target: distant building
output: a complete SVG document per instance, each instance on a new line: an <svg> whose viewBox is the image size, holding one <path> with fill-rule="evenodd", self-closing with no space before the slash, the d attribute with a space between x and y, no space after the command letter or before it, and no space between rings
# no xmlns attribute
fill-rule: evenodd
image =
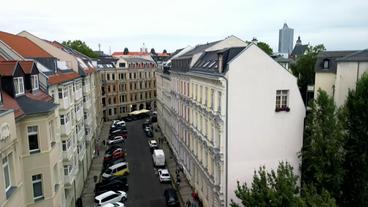
<svg viewBox="0 0 368 207"><path fill-rule="evenodd" d="M294 29L287 27L289 26L285 23L284 22L283 28L279 30L279 47L278 52L281 53L285 53L289 54L292 52L293 48L293 41Z"/></svg>
<svg viewBox="0 0 368 207"><path fill-rule="evenodd" d="M299 57L305 54L307 50L308 46L308 44L304 45L303 45L301 40L299 35L298 38L296 42L295 46L290 56L290 58L294 59L295 60Z"/></svg>
<svg viewBox="0 0 368 207"><path fill-rule="evenodd" d="M327 92L327 94L333 98L337 106L341 106L345 103L349 90L354 90L356 86L356 83L359 79L364 73L368 73L368 49L357 51L324 51L319 53L317 59L315 66L315 97L316 99L318 89L321 89Z"/></svg>

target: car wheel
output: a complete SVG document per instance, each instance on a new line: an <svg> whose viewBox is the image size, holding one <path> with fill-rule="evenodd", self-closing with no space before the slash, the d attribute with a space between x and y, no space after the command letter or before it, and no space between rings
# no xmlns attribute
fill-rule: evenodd
<svg viewBox="0 0 368 207"><path fill-rule="evenodd" d="M121 202L124 202L128 199L126 197L122 197Z"/></svg>

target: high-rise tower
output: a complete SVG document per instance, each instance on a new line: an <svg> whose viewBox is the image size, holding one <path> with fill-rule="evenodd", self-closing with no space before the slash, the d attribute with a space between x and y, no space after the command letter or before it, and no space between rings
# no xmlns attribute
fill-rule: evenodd
<svg viewBox="0 0 368 207"><path fill-rule="evenodd" d="M289 54L292 52L293 48L293 41L294 29L287 27L289 26L285 23L284 22L283 28L279 30L279 45L278 52L281 53L285 53Z"/></svg>

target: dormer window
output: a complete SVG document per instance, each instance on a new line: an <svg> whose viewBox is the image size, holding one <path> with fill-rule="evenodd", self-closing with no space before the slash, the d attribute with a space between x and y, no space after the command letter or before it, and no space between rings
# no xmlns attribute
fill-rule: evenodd
<svg viewBox="0 0 368 207"><path fill-rule="evenodd" d="M326 58L323 62L323 69L329 69L329 60L327 59Z"/></svg>
<svg viewBox="0 0 368 207"><path fill-rule="evenodd" d="M31 75L31 78L32 90L38 90L39 88L39 86L38 75Z"/></svg>
<svg viewBox="0 0 368 207"><path fill-rule="evenodd" d="M23 77L16 77L13 79L14 81L15 94L16 96L24 94L24 86Z"/></svg>

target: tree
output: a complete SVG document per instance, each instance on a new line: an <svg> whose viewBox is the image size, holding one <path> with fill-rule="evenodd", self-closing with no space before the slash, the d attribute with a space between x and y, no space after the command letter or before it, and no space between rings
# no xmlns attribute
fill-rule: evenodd
<svg viewBox="0 0 368 207"><path fill-rule="evenodd" d="M341 186L343 181L344 173L343 165L345 153L344 150L344 141L343 126L338 118L339 112L332 98L328 96L326 92L322 90L318 90L318 96L316 100L310 103L311 110L307 117L303 147L301 152L302 162L302 182L308 184L313 184L319 194L325 189L331 193L334 198L341 198Z"/></svg>
<svg viewBox="0 0 368 207"><path fill-rule="evenodd" d="M98 56L86 43L80 40L72 40L74 41L69 40L68 41L64 41L61 43L65 46L73 49L91 58L97 58Z"/></svg>
<svg viewBox="0 0 368 207"><path fill-rule="evenodd" d="M129 54L129 51L127 47L125 47L123 53L125 55Z"/></svg>
<svg viewBox="0 0 368 207"><path fill-rule="evenodd" d="M294 76L298 77L298 85L304 101L307 105L306 100L307 85L314 85L315 74L315 70L314 69L317 58L318 53L326 50L324 46L322 45L316 45L315 47L311 46L307 47L306 54L302 56L297 59L296 63L291 65L291 70Z"/></svg>
<svg viewBox="0 0 368 207"><path fill-rule="evenodd" d="M273 51L272 49L267 43L263 42L259 42L258 41L257 46L263 50L263 51L269 55L272 55Z"/></svg>
<svg viewBox="0 0 368 207"><path fill-rule="evenodd" d="M320 195L316 193L315 189L312 185L301 191L298 186L298 176L294 175L292 166L286 162L281 162L278 167L277 171L271 170L271 172L266 172L266 168L264 166L254 173L252 184L249 188L246 183L241 185L238 181L235 194L241 201L242 206L249 207L257 206L260 207L315 207L319 206L328 207L336 207L334 199L330 197L329 193L325 191ZM233 207L240 207L241 205L232 200L230 206Z"/></svg>
<svg viewBox="0 0 368 207"><path fill-rule="evenodd" d="M167 54L167 50L165 48L163 51L163 54Z"/></svg>
<svg viewBox="0 0 368 207"><path fill-rule="evenodd" d="M346 157L344 166L346 171L343 188L343 197L345 206L368 206L368 75L367 73L360 78L361 79L357 82L355 91L350 91L345 106L347 125L346 124L347 133L347 141L345 146L346 152Z"/></svg>

